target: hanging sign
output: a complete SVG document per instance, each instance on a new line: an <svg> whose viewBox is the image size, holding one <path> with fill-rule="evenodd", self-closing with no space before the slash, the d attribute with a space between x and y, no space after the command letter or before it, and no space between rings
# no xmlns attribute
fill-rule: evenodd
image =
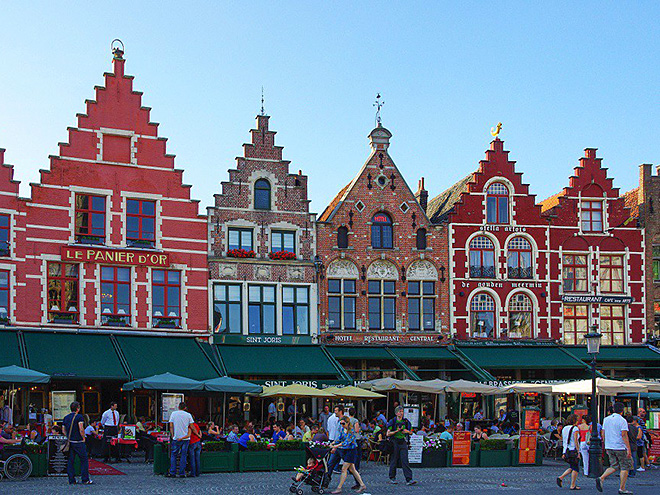
<svg viewBox="0 0 660 495"><path fill-rule="evenodd" d="M630 304L633 302L633 298L628 296L612 296L594 295L596 296L588 295L562 295L562 302L567 303L588 303L611 304Z"/></svg>
<svg viewBox="0 0 660 495"><path fill-rule="evenodd" d="M537 430L520 430L519 447L519 464L535 464L536 459L537 439Z"/></svg>
<svg viewBox="0 0 660 495"><path fill-rule="evenodd" d="M454 432L454 438L452 446L452 465L457 466L470 466L471 432L467 431L461 431L459 432Z"/></svg>
<svg viewBox="0 0 660 495"><path fill-rule="evenodd" d="M99 263L118 265L139 265L159 267L169 267L169 254L160 252L150 252L142 250L114 249L106 249L94 247L68 246L61 246L61 255L62 261L69 262L76 262Z"/></svg>

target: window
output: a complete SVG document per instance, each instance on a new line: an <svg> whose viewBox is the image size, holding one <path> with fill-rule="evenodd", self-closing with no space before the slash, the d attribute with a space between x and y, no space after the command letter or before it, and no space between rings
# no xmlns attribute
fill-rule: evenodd
<svg viewBox="0 0 660 495"><path fill-rule="evenodd" d="M250 334L275 334L275 286L264 286L250 285L248 288L248 330Z"/></svg>
<svg viewBox="0 0 660 495"><path fill-rule="evenodd" d="M519 293L512 296L509 302L509 338L531 338L534 336L533 323L533 303L527 294Z"/></svg>
<svg viewBox="0 0 660 495"><path fill-rule="evenodd" d="M470 277L475 278L495 278L495 253L494 246L491 240L484 236L479 236L470 241Z"/></svg>
<svg viewBox="0 0 660 495"><path fill-rule="evenodd" d="M532 263L532 248L530 242L526 239L522 237L514 237L509 241L508 246L507 264L508 278L517 279L529 279L533 278Z"/></svg>
<svg viewBox="0 0 660 495"><path fill-rule="evenodd" d="M654 282L660 282L660 245L653 245L652 249L653 263L653 278Z"/></svg>
<svg viewBox="0 0 660 495"><path fill-rule="evenodd" d="M583 232L603 232L602 201L581 201L581 228Z"/></svg>
<svg viewBox="0 0 660 495"><path fill-rule="evenodd" d="M508 187L501 183L495 182L488 187L486 195L487 215L487 223L492 224L509 224L509 191Z"/></svg>
<svg viewBox="0 0 660 495"><path fill-rule="evenodd" d="M625 345L625 325L624 306L616 305L611 306L607 305L600 305L600 332L602 335L601 345Z"/></svg>
<svg viewBox="0 0 660 495"><path fill-rule="evenodd" d="M344 226L340 226L337 231L337 247L340 249L344 249L348 248L348 228Z"/></svg>
<svg viewBox="0 0 660 495"><path fill-rule="evenodd" d="M75 234L76 242L90 244L103 244L105 241L105 223L106 219L105 204L105 197L81 194L77 194L75 199L76 203L75 216Z"/></svg>
<svg viewBox="0 0 660 495"><path fill-rule="evenodd" d="M254 191L254 205L255 209L270 210L271 208L271 187L269 182L265 179L260 179L255 182Z"/></svg>
<svg viewBox="0 0 660 495"><path fill-rule="evenodd" d="M426 250L427 248L427 230L423 228L421 228L417 230L416 235L416 248L419 250Z"/></svg>
<svg viewBox="0 0 660 495"><path fill-rule="evenodd" d="M9 304L10 300L10 285L9 287L10 274L9 270L0 270L0 325L9 324L10 306Z"/></svg>
<svg viewBox="0 0 660 495"><path fill-rule="evenodd" d="M372 248L377 249L392 249L393 245L393 235L392 222L390 216L385 213L378 213L372 218L371 235L371 240Z"/></svg>
<svg viewBox="0 0 660 495"><path fill-rule="evenodd" d="M395 285L394 281L369 280L368 283L368 292L369 328L372 330L395 330L395 308L396 304Z"/></svg>
<svg viewBox="0 0 660 495"><path fill-rule="evenodd" d="M291 231L278 231L274 230L272 233L271 252L286 252L295 253L295 237L296 233Z"/></svg>
<svg viewBox="0 0 660 495"><path fill-rule="evenodd" d="M130 277L131 272L130 268L102 266L101 269L101 321L103 325L112 326L129 326L131 313L130 304L131 286Z"/></svg>
<svg viewBox="0 0 660 495"><path fill-rule="evenodd" d="M215 333L225 333L238 334L242 333L242 296L241 285L231 284L215 284L214 289L213 327Z"/></svg>
<svg viewBox="0 0 660 495"><path fill-rule="evenodd" d="M356 330L356 280L350 279L328 279L329 307L329 315L328 325L331 330Z"/></svg>
<svg viewBox="0 0 660 495"><path fill-rule="evenodd" d="M578 255L568 254L563 256L562 261L562 266L563 286L564 292L586 292L588 287L588 271L587 269L588 255Z"/></svg>
<svg viewBox="0 0 660 495"><path fill-rule="evenodd" d="M155 247L155 213L156 205L155 201L127 199L127 213L126 217L127 225L127 244L132 247Z"/></svg>
<svg viewBox="0 0 660 495"><path fill-rule="evenodd" d="M157 270L153 270L152 275L153 303L152 314L155 327L164 328L179 328L181 325L180 300L181 286L181 275L179 271Z"/></svg>
<svg viewBox="0 0 660 495"><path fill-rule="evenodd" d="M309 332L309 291L308 287L296 287L284 286L282 289L282 316L283 322L282 333L286 335L307 335Z"/></svg>
<svg viewBox="0 0 660 495"><path fill-rule="evenodd" d="M234 228L232 227L228 229L228 250L236 250L240 249L248 251L253 250L253 233L252 229L246 228Z"/></svg>
<svg viewBox="0 0 660 495"><path fill-rule="evenodd" d="M624 258L620 255L600 255L600 284L601 292L612 293L622 293L624 289L623 279L624 275L623 267L624 263Z"/></svg>
<svg viewBox="0 0 660 495"><path fill-rule="evenodd" d="M10 256L10 215L4 214L0 214L0 256Z"/></svg>
<svg viewBox="0 0 660 495"><path fill-rule="evenodd" d="M473 337L484 338L490 338L494 337L495 327L495 303L493 299L490 295L483 293L479 293L474 296L471 302L470 309L470 321Z"/></svg>
<svg viewBox="0 0 660 495"><path fill-rule="evenodd" d="M48 288L48 321L52 323L58 323L73 324L78 323L79 315L79 306L78 302L79 292L79 265L50 262L48 266L47 284Z"/></svg>
<svg viewBox="0 0 660 495"><path fill-rule="evenodd" d="M564 305L563 326L564 344L571 345L581 344L588 330L588 317L589 305Z"/></svg>
<svg viewBox="0 0 660 495"><path fill-rule="evenodd" d="M431 281L412 281L408 283L408 325L410 330L421 331L431 331L435 330L435 283Z"/></svg>

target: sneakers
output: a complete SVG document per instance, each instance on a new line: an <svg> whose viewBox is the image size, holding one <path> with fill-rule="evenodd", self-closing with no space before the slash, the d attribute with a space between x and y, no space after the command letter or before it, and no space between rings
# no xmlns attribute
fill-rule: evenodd
<svg viewBox="0 0 660 495"><path fill-rule="evenodd" d="M596 487L599 492L603 492L602 481L600 477L599 477L595 479L596 485Z"/></svg>
<svg viewBox="0 0 660 495"><path fill-rule="evenodd" d="M94 481L90 480L86 481L85 481L81 484L88 485L94 484Z"/></svg>
<svg viewBox="0 0 660 495"><path fill-rule="evenodd" d="M640 467L635 471L640 472L644 472L647 470L645 469L641 467Z"/></svg>
<svg viewBox="0 0 660 495"><path fill-rule="evenodd" d="M411 479L406 482L406 485L411 486L416 484L418 482L416 481Z"/></svg>
<svg viewBox="0 0 660 495"><path fill-rule="evenodd" d="M620 490L617 492L621 495L632 495L633 492L628 490Z"/></svg>
<svg viewBox="0 0 660 495"><path fill-rule="evenodd" d="M389 481L391 485L392 484L397 484L399 483L395 480L397 479L392 478L391 477Z"/></svg>

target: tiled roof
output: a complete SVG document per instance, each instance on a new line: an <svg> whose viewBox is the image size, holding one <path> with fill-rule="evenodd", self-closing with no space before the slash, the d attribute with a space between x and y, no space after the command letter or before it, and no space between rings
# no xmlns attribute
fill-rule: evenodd
<svg viewBox="0 0 660 495"><path fill-rule="evenodd" d="M326 208L323 212L319 218L320 222L328 221L332 215L338 207L342 202L346 193L350 187L353 182L352 181L344 187L340 191Z"/></svg>
<svg viewBox="0 0 660 495"><path fill-rule="evenodd" d="M625 206L630 209L630 219L639 219L640 215L639 206L639 188L636 188L627 192L623 195Z"/></svg>
<svg viewBox="0 0 660 495"><path fill-rule="evenodd" d="M427 215L432 223L439 223L444 222L449 214L453 209L455 204L459 201L462 193L467 191L470 183L473 179L473 175L472 173L467 176L428 202Z"/></svg>
<svg viewBox="0 0 660 495"><path fill-rule="evenodd" d="M566 194L565 190L562 191L544 200L539 203L541 207L541 212L544 213L549 210L559 205L559 198Z"/></svg>

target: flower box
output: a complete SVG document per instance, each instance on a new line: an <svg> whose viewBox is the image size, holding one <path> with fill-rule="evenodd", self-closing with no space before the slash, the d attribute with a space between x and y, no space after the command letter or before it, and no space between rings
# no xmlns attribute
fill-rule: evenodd
<svg viewBox="0 0 660 495"><path fill-rule="evenodd" d="M239 472L256 471L271 471L273 467L273 460L274 452L266 450L246 450L238 453L239 465Z"/></svg>
<svg viewBox="0 0 660 495"><path fill-rule="evenodd" d="M256 253L252 250L238 249L232 249L227 251L227 255L228 257L239 258L254 258L256 257Z"/></svg>
<svg viewBox="0 0 660 495"><path fill-rule="evenodd" d="M275 260L295 260L296 258L296 254L288 251L277 251L275 252L270 252L269 254L269 258Z"/></svg>
<svg viewBox="0 0 660 495"><path fill-rule="evenodd" d="M306 454L304 450L275 450L273 458L273 470L280 471L289 471L294 469L299 466L305 466L306 462Z"/></svg>
<svg viewBox="0 0 660 495"><path fill-rule="evenodd" d="M204 473L231 472L237 471L238 465L238 456L236 452L226 451L218 451L204 452L201 453L201 472Z"/></svg>

